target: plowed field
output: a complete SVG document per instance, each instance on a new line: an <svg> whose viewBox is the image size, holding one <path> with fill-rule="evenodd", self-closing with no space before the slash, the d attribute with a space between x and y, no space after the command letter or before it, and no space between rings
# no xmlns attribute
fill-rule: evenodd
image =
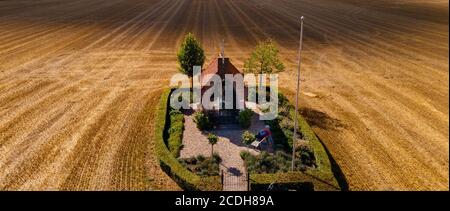
<svg viewBox="0 0 450 211"><path fill-rule="evenodd" d="M449 59L448 1L428 0L378 0L111 0L0 0L0 190L137 190L152 189L175 190L180 188L156 165L152 141L153 113L161 92L177 69L175 54L182 38L186 32L194 32L205 48L208 61L218 54L221 40L225 40L225 53L238 68L242 68L243 63L258 41L269 37L276 41L288 68L281 76L281 86L291 91L295 90L295 67L299 24L296 19L303 14L306 18L301 89L304 93L300 99L302 111L343 171L351 190L448 190L449 126Z"/></svg>

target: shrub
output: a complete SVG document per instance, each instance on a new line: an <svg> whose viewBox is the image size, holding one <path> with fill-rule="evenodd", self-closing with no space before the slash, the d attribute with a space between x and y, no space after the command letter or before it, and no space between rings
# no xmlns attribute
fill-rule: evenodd
<svg viewBox="0 0 450 211"><path fill-rule="evenodd" d="M255 135L249 131L246 130L242 135L242 140L243 144L248 145L254 142L256 139Z"/></svg>
<svg viewBox="0 0 450 211"><path fill-rule="evenodd" d="M250 156L250 153L247 151L241 151L240 153L240 157L244 160L245 160L249 157L247 156Z"/></svg>
<svg viewBox="0 0 450 211"><path fill-rule="evenodd" d="M180 159L180 163L192 172L202 177L213 176L218 176L220 171L219 165L221 161L221 159L219 155L215 154L213 154L213 156L207 158L201 155L184 159Z"/></svg>
<svg viewBox="0 0 450 211"><path fill-rule="evenodd" d="M207 138L209 142L211 145L215 145L217 143L218 139L218 137L212 133L209 133Z"/></svg>
<svg viewBox="0 0 450 211"><path fill-rule="evenodd" d="M293 131L295 126L294 123L294 121L289 118L281 118L281 121L279 121L279 124L282 129L286 130Z"/></svg>
<svg viewBox="0 0 450 211"><path fill-rule="evenodd" d="M315 162L315 158L313 150L308 146L306 145L301 145L297 147L296 148L296 158L301 160L301 163L306 166L313 167L316 165Z"/></svg>
<svg viewBox="0 0 450 211"><path fill-rule="evenodd" d="M288 154L281 151L277 151L274 155L264 152L258 155L253 155L247 152L242 151L240 155L244 162L247 168L250 173L255 173L259 174L264 173L268 173L287 172L291 170L291 165L292 157ZM299 170L302 171L306 169L306 164L302 163L302 159L296 159L295 164L295 170Z"/></svg>
<svg viewBox="0 0 450 211"><path fill-rule="evenodd" d="M245 129L250 127L251 123L251 119L253 115L253 111L249 109L245 109L241 111L240 110L238 117L238 121L241 126L241 127Z"/></svg>
<svg viewBox="0 0 450 211"><path fill-rule="evenodd" d="M202 162L206 160L206 159L207 158L202 155L198 155L195 159L199 161L200 162Z"/></svg>
<svg viewBox="0 0 450 211"><path fill-rule="evenodd" d="M213 129L212 128L212 124L208 116L205 112L201 111L199 111L194 114L194 122L195 122L198 129L202 131L207 130Z"/></svg>

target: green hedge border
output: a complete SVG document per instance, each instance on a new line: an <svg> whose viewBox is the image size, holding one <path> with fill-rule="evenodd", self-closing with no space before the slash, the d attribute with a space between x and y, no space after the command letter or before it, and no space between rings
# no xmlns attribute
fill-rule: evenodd
<svg viewBox="0 0 450 211"><path fill-rule="evenodd" d="M300 186L305 185L307 188L312 183L314 190L323 191L336 191L340 190L338 183L332 171L331 163L324 147L315 134L309 125L303 117L299 114L299 124L300 130L306 139L310 141L311 146L314 150L316 161L318 167L313 169L309 169L304 172L293 172L270 174L250 174L250 186L251 190L266 190L269 185L274 182L288 186ZM164 133L168 126L168 109L169 97L173 90L170 88L163 91L156 114L156 122L154 132L155 146L158 162L163 171L167 174L184 190L201 191L217 191L221 190L220 176L208 177L203 178L191 172L181 165L168 149L164 139Z"/></svg>
<svg viewBox="0 0 450 211"><path fill-rule="evenodd" d="M163 91L160 100L158 108L156 111L156 117L154 133L155 146L158 162L163 171L173 179L181 188L185 190L196 191L208 191L221 190L220 176L208 177L203 178L191 172L181 165L178 160L174 157L165 144L164 135L165 130L167 130L168 126L168 109L169 97L173 89L168 89Z"/></svg>
<svg viewBox="0 0 450 211"><path fill-rule="evenodd" d="M326 150L312 129L300 113L298 116L299 129L305 139L309 141L310 145L313 149L316 160L317 167L313 169L308 168L306 171L302 172L277 173L273 174L250 174L250 182L251 190L258 190L266 189L272 182L276 182L278 184L284 184L287 186L291 186L295 184L308 184L312 183L314 187L314 190L321 191L336 191L341 190L337 180L334 175L331 162Z"/></svg>

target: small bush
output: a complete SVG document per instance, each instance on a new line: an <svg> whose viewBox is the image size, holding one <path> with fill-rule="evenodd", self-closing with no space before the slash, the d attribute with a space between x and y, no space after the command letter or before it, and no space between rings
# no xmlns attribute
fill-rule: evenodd
<svg viewBox="0 0 450 211"><path fill-rule="evenodd" d="M243 151L239 154L244 161L247 168L250 173L255 173L259 174L264 173L270 173L287 172L291 170L291 165L292 157L288 154L281 151L277 151L274 155L264 152L258 155L253 155L247 152ZM302 159L296 159L295 164L295 170L304 171L308 166L312 167L303 163Z"/></svg>
<svg viewBox="0 0 450 211"><path fill-rule="evenodd" d="M214 153L212 158L214 161L214 162L218 163L222 162L222 160L220 156L218 154Z"/></svg>
<svg viewBox="0 0 450 211"><path fill-rule="evenodd" d="M202 111L199 111L194 114L194 122L195 122L198 129L202 131L208 130L212 129L212 123L209 118L207 114L206 113Z"/></svg>
<svg viewBox="0 0 450 211"><path fill-rule="evenodd" d="M249 145L255 141L256 139L255 135L249 131L244 131L244 133L242 135L242 140L243 144L248 145Z"/></svg>
<svg viewBox="0 0 450 211"><path fill-rule="evenodd" d="M313 151L309 146L305 145L301 145L297 147L296 148L296 158L301 160L301 163L306 166L312 167L316 165L315 160L314 152Z"/></svg>
<svg viewBox="0 0 450 211"><path fill-rule="evenodd" d="M206 157L202 156L204 155L199 155L195 158L199 161L202 162L206 160Z"/></svg>
<svg viewBox="0 0 450 211"><path fill-rule="evenodd" d="M249 155L250 157L250 153L247 151L241 151L240 153L240 157L244 160L246 160Z"/></svg>
<svg viewBox="0 0 450 211"><path fill-rule="evenodd" d="M207 138L209 142L211 145L211 154L213 158L214 155L214 146L217 142L218 141L218 137L215 135L211 133L209 133Z"/></svg>
<svg viewBox="0 0 450 211"><path fill-rule="evenodd" d="M250 127L251 123L251 119L253 115L253 111L249 109L245 109L241 111L240 110L238 117L238 121L242 128L246 129Z"/></svg>
<svg viewBox="0 0 450 211"><path fill-rule="evenodd" d="M282 118L280 122L279 120L280 127L285 130L294 131L294 126L295 128L294 121L289 118Z"/></svg>
<svg viewBox="0 0 450 211"><path fill-rule="evenodd" d="M209 133L207 138L209 142L211 145L215 145L217 143L218 139L218 138L215 134L211 133Z"/></svg>

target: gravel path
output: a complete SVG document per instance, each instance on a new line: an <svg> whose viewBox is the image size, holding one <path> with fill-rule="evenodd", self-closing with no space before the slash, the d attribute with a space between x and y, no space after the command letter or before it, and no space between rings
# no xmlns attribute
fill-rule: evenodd
<svg viewBox="0 0 450 211"><path fill-rule="evenodd" d="M240 152L246 150L254 154L258 154L260 150L250 149L244 146L241 142L241 134L245 130L229 128L218 128L214 133L219 137L219 141L214 147L214 152L219 154L222 159L221 168L222 171L235 176L239 176L246 173L243 161L240 156ZM211 154L211 146L207 139L207 135L198 130L193 120L193 115L187 114L189 115L185 115L185 129L183 135L183 144L184 146L180 153L180 158L186 158L199 155L210 156ZM248 130L254 133L264 128L264 122L259 120L259 116L254 114L251 126Z"/></svg>

